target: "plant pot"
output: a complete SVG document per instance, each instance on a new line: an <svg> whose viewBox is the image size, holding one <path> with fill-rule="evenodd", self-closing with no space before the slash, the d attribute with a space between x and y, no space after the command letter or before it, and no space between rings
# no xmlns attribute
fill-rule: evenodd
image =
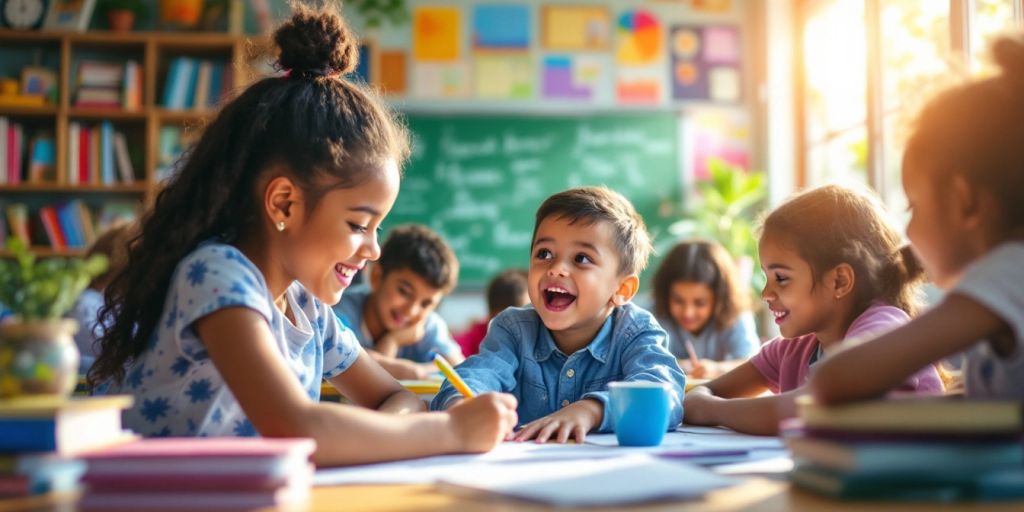
<svg viewBox="0 0 1024 512"><path fill-rule="evenodd" d="M130 32L133 28L135 18L135 14L133 11L125 9L114 9L107 13L109 28L115 32Z"/></svg>
<svg viewBox="0 0 1024 512"><path fill-rule="evenodd" d="M75 389L79 360L79 352L72 337L78 329L77 321L66 319L25 322L13 322L0 325L0 399L28 395L52 395L67 396Z"/></svg>
<svg viewBox="0 0 1024 512"><path fill-rule="evenodd" d="M161 25L165 28L176 28L191 29L197 26L201 18L203 10L203 0L160 0L160 19Z"/></svg>

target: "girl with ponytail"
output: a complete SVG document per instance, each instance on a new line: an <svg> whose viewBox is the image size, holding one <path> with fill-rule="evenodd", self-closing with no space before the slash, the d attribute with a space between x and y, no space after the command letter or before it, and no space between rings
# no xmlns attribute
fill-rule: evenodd
<svg viewBox="0 0 1024 512"><path fill-rule="evenodd" d="M964 374L967 398L1024 400L1024 187L1024 35L997 39L992 51L1003 73L949 89L929 102L920 114L904 155L902 181L912 214L906 232L932 280L948 292L939 304L910 323L879 338L844 351L823 362L810 383L815 397L824 404L879 396L903 380L915 367L966 351ZM861 378L870 371L871 379Z"/></svg>
<svg viewBox="0 0 1024 512"><path fill-rule="evenodd" d="M875 198L836 186L824 186L795 196L765 217L759 241L759 257L768 280L762 294L783 336L767 342L759 353L731 371L687 393L684 405L684 422L700 425L722 425L744 432L766 435L777 433L779 420L792 414L794 396L801 393L811 371L821 359L851 339L885 332L904 324L918 311L921 270L911 252L901 247L901 238L886 220L881 204ZM924 361L902 385L902 390L929 393L942 393L943 386L936 368ZM868 381L874 377L866 370L860 377ZM768 390L775 396L757 397Z"/></svg>
<svg viewBox="0 0 1024 512"><path fill-rule="evenodd" d="M376 231L397 197L402 163L408 154L408 134L392 113L368 91L343 78L357 66L357 43L332 2L317 8L294 5L294 15L274 33L283 75L261 79L223 107L141 220L141 231L130 244L127 265L106 289L101 324L110 326L101 339L101 352L88 377L100 391L134 394L135 404L125 415L126 426L146 436L223 436L310 437L317 441L317 464L353 464L450 452L486 451L502 440L516 423L515 402L512 396L493 394L467 400L443 413L425 413L423 401L406 391L362 350L352 333L338 323L331 310L357 271L380 255ZM339 389L354 405L318 402L323 378Z"/></svg>

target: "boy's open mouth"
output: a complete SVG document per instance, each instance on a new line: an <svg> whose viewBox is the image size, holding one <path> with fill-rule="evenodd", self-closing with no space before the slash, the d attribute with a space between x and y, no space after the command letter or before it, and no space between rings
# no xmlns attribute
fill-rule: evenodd
<svg viewBox="0 0 1024 512"><path fill-rule="evenodd" d="M577 299L576 295L571 294L568 290L555 286L546 288L543 292L544 302L547 309L558 312L566 309Z"/></svg>

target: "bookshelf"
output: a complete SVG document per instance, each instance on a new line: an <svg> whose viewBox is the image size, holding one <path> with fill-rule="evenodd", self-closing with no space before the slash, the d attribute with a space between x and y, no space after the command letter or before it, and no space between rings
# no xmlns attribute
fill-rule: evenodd
<svg viewBox="0 0 1024 512"><path fill-rule="evenodd" d="M84 253L81 236L73 243L55 244L46 221L39 218L41 209L70 202L82 203L98 222L105 207L113 203L132 204L137 212L154 201L159 186L161 165L167 167L167 147L161 147L162 132L169 129L194 136L215 111L217 101L253 79L265 68L269 45L261 39L222 33L134 32L130 33L21 31L0 29L0 75L16 79L25 67L43 67L55 73L57 95L43 105L23 105L0 101L0 116L11 126L19 124L17 144L21 161L6 161L5 169L15 168L16 180L9 173L0 184L0 214L7 236L16 236L6 207L15 203L27 213L31 245L36 256L77 255ZM210 75L212 67L220 73L200 106L168 107L170 81L180 74L173 69L182 60ZM122 68L119 107L98 101L83 107L84 67L100 70ZM39 137L52 141L52 165L42 166L45 171L33 172L35 142ZM74 158L77 142L88 143L94 156L84 164ZM114 152L112 140L119 142L129 165L122 165L121 155ZM106 130L103 152L97 142L88 138ZM72 176L75 165L86 166L81 175ZM124 99L131 88L134 101ZM111 162L96 165L100 157ZM134 74L127 71L131 65L138 69ZM194 93L196 75L190 77ZM189 85L188 78L176 80Z"/></svg>

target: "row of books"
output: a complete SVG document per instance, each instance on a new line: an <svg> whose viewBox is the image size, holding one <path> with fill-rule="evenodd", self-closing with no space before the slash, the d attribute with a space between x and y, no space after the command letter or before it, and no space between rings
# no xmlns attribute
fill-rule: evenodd
<svg viewBox="0 0 1024 512"><path fill-rule="evenodd" d="M95 126L88 126L78 122L69 122L68 133L68 168L67 182L72 185L87 184L94 184L112 185L118 182L132 184L135 180L135 171L124 133L114 130L111 121L104 121Z"/></svg>
<svg viewBox="0 0 1024 512"><path fill-rule="evenodd" d="M53 136L48 132L41 132L34 135L26 144L27 130L25 126L6 117L0 116L0 184L11 185L17 185L26 181L31 182L40 182L52 175L55 159L55 146Z"/></svg>
<svg viewBox="0 0 1024 512"><path fill-rule="evenodd" d="M795 486L838 498L933 501L1024 499L1024 404L1013 401L972 401L949 397L905 398L857 403L835 407L822 407L808 397L798 399L799 416L782 424L783 435L796 463L790 477Z"/></svg>
<svg viewBox="0 0 1024 512"><path fill-rule="evenodd" d="M168 438L140 440L130 432L122 430L121 413L133 400L127 396L64 398L53 397L26 397L0 401L0 497L30 495L75 489L84 484L80 506L86 509L248 509L262 507L302 505L309 498L314 472L310 459L316 446L312 439L211 438Z"/></svg>
<svg viewBox="0 0 1024 512"><path fill-rule="evenodd" d="M84 108L120 108L131 111L139 110L142 105L142 75L140 65L135 60L130 60L124 63L117 63L94 61L84 61L79 64L76 80L76 90L74 106Z"/></svg>
<svg viewBox="0 0 1024 512"><path fill-rule="evenodd" d="M91 246L99 234L116 225L134 220L137 215L137 204L125 202L113 202L103 205L96 214L80 200L74 200L67 203L43 206L32 214L27 205L22 203L9 204L4 208L7 222L0 222L0 244L6 244L7 235L23 240L30 245L45 245L56 250L62 250L70 248L83 249Z"/></svg>
<svg viewBox="0 0 1024 512"><path fill-rule="evenodd" d="M170 60L163 92L162 104L165 108L181 110L187 109L203 110L215 107L223 96L231 90L234 71L227 63L189 57L177 57Z"/></svg>

